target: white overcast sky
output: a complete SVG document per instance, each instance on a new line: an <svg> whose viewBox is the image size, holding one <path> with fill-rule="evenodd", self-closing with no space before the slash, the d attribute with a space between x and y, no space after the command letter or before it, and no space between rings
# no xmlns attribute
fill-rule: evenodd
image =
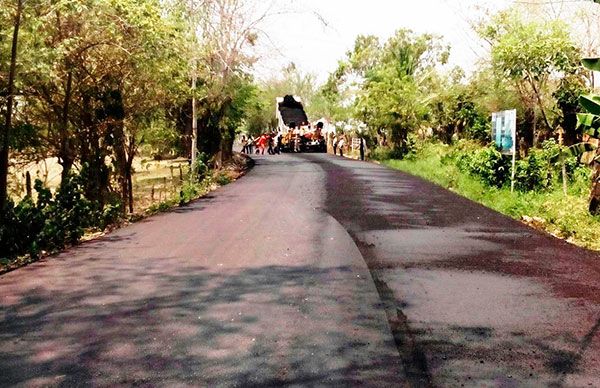
<svg viewBox="0 0 600 388"><path fill-rule="evenodd" d="M393 34L397 29L408 28L420 33L436 33L444 36L446 40L452 47L451 64L459 65L468 71L472 69L479 56L485 55L485 50L469 24L481 17L486 10L492 11L501 9L510 4L510 0L316 0L274 0L275 11L284 13L271 16L262 25L262 29L265 33L262 37L264 47L261 51L261 60L256 67L257 76L264 79L276 73L284 66L292 62L303 71L317 74L319 81L324 81L329 73L336 68L337 63L352 46L356 36L360 34L373 34L384 40Z"/></svg>

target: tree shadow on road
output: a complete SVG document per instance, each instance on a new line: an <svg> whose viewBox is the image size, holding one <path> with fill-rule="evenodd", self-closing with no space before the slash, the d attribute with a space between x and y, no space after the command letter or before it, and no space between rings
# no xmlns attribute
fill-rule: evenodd
<svg viewBox="0 0 600 388"><path fill-rule="evenodd" d="M215 385L274 386L294 384L303 385L352 385L367 381L380 385L399 385L403 377L391 344L382 338L382 321L371 314L375 306L357 306L356 311L336 312L346 302L361 301L362 286L358 284L351 292L346 284L349 273L353 277L351 268L327 268L274 266L234 270L190 267L177 271L165 267L175 263L155 257L152 265L137 270L89 273L76 280L64 275L59 279L40 278L40 284L26 293L11 295L0 307L0 386L20 384L31 385L90 385L177 384L211 386ZM325 294L319 290L324 284L337 291Z"/></svg>

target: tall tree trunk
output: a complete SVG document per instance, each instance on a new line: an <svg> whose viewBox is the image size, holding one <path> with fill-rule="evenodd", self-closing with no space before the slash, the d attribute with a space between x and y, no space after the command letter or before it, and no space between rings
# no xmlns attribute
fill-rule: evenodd
<svg viewBox="0 0 600 388"><path fill-rule="evenodd" d="M14 22L13 34L11 52L11 58L7 90L7 106L5 118L5 126L0 143L0 210L4 209L7 199L9 157L10 135L12 124L12 120L14 101L14 88L16 72L16 65L18 49L18 38L21 21L21 17L23 9L23 0L17 0L17 7Z"/></svg>
<svg viewBox="0 0 600 388"><path fill-rule="evenodd" d="M128 164L126 172L126 180L128 188L128 201L129 213L133 213L134 209L133 187L132 182L132 171L131 164L132 166L133 156L128 163Z"/></svg>
<svg viewBox="0 0 600 388"><path fill-rule="evenodd" d="M600 163L596 162L594 164L594 171L592 179L592 188L590 196L589 205L589 212L593 215L600 215ZM600 151L596 153L600 156Z"/></svg>
<svg viewBox="0 0 600 388"><path fill-rule="evenodd" d="M131 136L129 141L127 153L126 176L126 180L128 187L128 198L129 212L132 213L134 212L134 202L133 189L132 176L133 172L132 170L132 166L135 156L137 152L137 144L135 141L135 136Z"/></svg>
<svg viewBox="0 0 600 388"><path fill-rule="evenodd" d="M235 130L226 130L224 134L221 139L221 145L220 149L221 153L221 167L225 163L232 159L233 155L233 147L235 136Z"/></svg>
<svg viewBox="0 0 600 388"><path fill-rule="evenodd" d="M113 125L113 135L115 140L114 149L117 170L123 208L125 208L129 200L129 187L127 179L128 164L126 151L125 148L125 138L122 121Z"/></svg>
<svg viewBox="0 0 600 388"><path fill-rule="evenodd" d="M100 129L98 123L93 114L94 108L91 97L84 93L82 100L81 129L78 133L81 150L80 156L82 164L82 171L85 195L91 201L97 203L101 210L104 206L109 183L109 172L105 164L105 154L102 149L100 138Z"/></svg>
<svg viewBox="0 0 600 388"><path fill-rule="evenodd" d="M70 105L72 91L73 71L69 68L65 90L65 94L61 116L60 129L61 146L59 155L60 163L63 168L61 175L61 184L66 181L67 178L74 163L74 158L71 144L71 140L68 131L68 125Z"/></svg>
<svg viewBox="0 0 600 388"><path fill-rule="evenodd" d="M128 206L130 198L128 175L130 175L130 161L128 157L128 148L124 125L124 107L121 92L117 88L108 93L103 99L103 108L105 115L102 119L106 121L108 131L107 134L112 134L114 141L113 145L120 189L122 204L124 209ZM131 142L135 141L131 138Z"/></svg>

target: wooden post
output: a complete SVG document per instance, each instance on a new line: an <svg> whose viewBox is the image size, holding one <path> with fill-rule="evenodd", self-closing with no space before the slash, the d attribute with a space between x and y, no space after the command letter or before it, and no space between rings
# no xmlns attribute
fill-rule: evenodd
<svg viewBox="0 0 600 388"><path fill-rule="evenodd" d="M514 193L515 184L516 164L516 146L512 154L512 164L511 183L511 193Z"/></svg>
<svg viewBox="0 0 600 388"><path fill-rule="evenodd" d="M156 186L152 185L151 192L151 202L154 203L155 191L155 187Z"/></svg>
<svg viewBox="0 0 600 388"><path fill-rule="evenodd" d="M567 175L565 159L563 157L562 164L562 174L563 188L563 192L566 197L568 195L567 180Z"/></svg>
<svg viewBox="0 0 600 388"><path fill-rule="evenodd" d="M26 174L26 196L29 198L33 197L32 196L32 189L31 180L31 176L29 171L27 171Z"/></svg>

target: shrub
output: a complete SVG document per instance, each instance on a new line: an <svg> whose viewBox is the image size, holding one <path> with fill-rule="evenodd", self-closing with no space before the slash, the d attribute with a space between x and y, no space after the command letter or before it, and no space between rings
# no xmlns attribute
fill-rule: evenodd
<svg viewBox="0 0 600 388"><path fill-rule="evenodd" d="M181 189L180 194L179 205L182 206L194 199L198 196L200 192L200 188L199 184L191 182L186 182Z"/></svg>
<svg viewBox="0 0 600 388"><path fill-rule="evenodd" d="M482 148L472 148L467 146L463 143L453 152L444 159L446 163L450 160L454 160L459 170L467 173L479 179L484 183L490 186L497 187L502 187L510 178L510 165L508 161L494 146L490 146Z"/></svg>
<svg viewBox="0 0 600 388"><path fill-rule="evenodd" d="M371 151L369 155L370 159L381 161L394 159L401 160L403 159L414 160L417 156L420 150L419 143L416 138L413 134L409 134L407 140L405 149L400 148L376 147Z"/></svg>
<svg viewBox="0 0 600 388"><path fill-rule="evenodd" d="M527 158L517 161L515 175L515 187L521 191L535 191L544 190L550 188L552 184L552 173L547 160L543 156L542 152L539 150L532 149Z"/></svg>
<svg viewBox="0 0 600 388"><path fill-rule="evenodd" d="M70 177L63 182L61 188L55 196L37 179L34 186L37 193L37 203L28 197L24 199L18 204L8 203L2 213L2 221L0 225L0 249L5 259L12 259L25 254L36 256L41 250L54 251L61 249L70 244L75 244L83 235L87 227L92 226L94 218L91 203L83 197L81 185L78 178Z"/></svg>
<svg viewBox="0 0 600 388"><path fill-rule="evenodd" d="M487 142L489 138L491 130L491 123L487 117L478 117L471 126L467 127L465 131L468 138L478 141L483 142Z"/></svg>
<svg viewBox="0 0 600 388"><path fill-rule="evenodd" d="M197 183L203 181L207 176L210 170L208 163L208 156L204 153L198 153L196 161L190 173L195 173L197 174L192 180Z"/></svg>
<svg viewBox="0 0 600 388"><path fill-rule="evenodd" d="M70 177L61 183L61 187L53 199L40 203L38 200L38 208L44 216L45 220L44 226L41 231L38 240L41 247L46 250L53 251L61 249L67 245L76 243L83 235L86 228L93 225L93 215L91 203L83 196L83 190L78 177ZM44 198L51 198L47 189L43 188L41 182L37 181L35 186L38 193L44 192Z"/></svg>
<svg viewBox="0 0 600 388"><path fill-rule="evenodd" d="M232 178L225 172L219 172L215 177L215 181L218 185L223 186L228 184L232 182Z"/></svg>
<svg viewBox="0 0 600 388"><path fill-rule="evenodd" d="M93 224L103 230L107 228L109 225L113 225L118 223L122 219L124 215L123 208L123 204L121 200L118 196L115 196L109 200L109 201L104 207L101 212L98 212L97 220Z"/></svg>
<svg viewBox="0 0 600 388"><path fill-rule="evenodd" d="M393 159L391 156L393 151L389 148L385 147L375 147L370 153L370 157L371 159L381 161Z"/></svg>
<svg viewBox="0 0 600 388"><path fill-rule="evenodd" d="M497 187L501 187L510 179L510 169L508 161L494 146L489 146L478 150L472 159L470 167L473 174L479 177L485 183L491 186Z"/></svg>
<svg viewBox="0 0 600 388"><path fill-rule="evenodd" d="M560 152L560 147L553 138L542 143L542 148L536 149L531 149L527 157L517 162L515 174L515 185L518 190L523 191L540 191L547 190L551 188L555 179L558 175L560 168L553 160ZM569 167L574 168L571 163Z"/></svg>

